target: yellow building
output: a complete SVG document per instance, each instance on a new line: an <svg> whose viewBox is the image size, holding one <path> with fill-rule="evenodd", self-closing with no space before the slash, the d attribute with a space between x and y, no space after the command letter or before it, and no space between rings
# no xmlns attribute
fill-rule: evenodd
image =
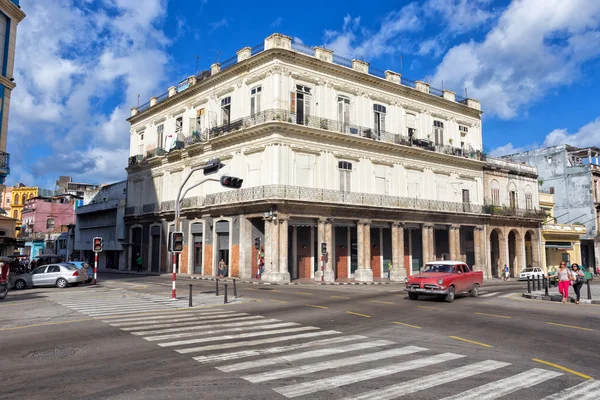
<svg viewBox="0 0 600 400"><path fill-rule="evenodd" d="M554 213L554 194L540 193L540 208L546 212L548 216L546 221L542 226L542 246L546 250L542 252L542 265L547 271L557 269L562 260L569 264L574 263L581 264L581 252L580 239L586 232L586 226L577 224L557 224Z"/></svg>
<svg viewBox="0 0 600 400"><path fill-rule="evenodd" d="M18 184L12 188L11 213L11 217L17 220L17 226L20 227L21 225L21 213L27 200L38 196L38 187L29 187L22 184Z"/></svg>

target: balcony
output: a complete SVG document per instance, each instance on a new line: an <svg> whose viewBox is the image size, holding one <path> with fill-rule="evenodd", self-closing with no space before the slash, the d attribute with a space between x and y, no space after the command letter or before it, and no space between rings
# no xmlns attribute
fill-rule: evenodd
<svg viewBox="0 0 600 400"><path fill-rule="evenodd" d="M182 203L182 210L209 206L238 204L259 201L273 201L292 200L305 202L374 207L448 213L453 214L458 213L481 214L485 211L482 205L467 203L452 202L384 195L338 191L334 190L281 185L266 185L212 194L205 197L199 196L184 199ZM125 208L125 215L130 216L163 212L172 212L175 208L175 201L171 200L159 203L152 203L141 206L134 206Z"/></svg>
<svg viewBox="0 0 600 400"><path fill-rule="evenodd" d="M535 219L543 221L547 219L547 214L544 210L538 209L523 209L515 208L508 206L504 206L485 204L485 213L496 216L501 216L521 218L526 218Z"/></svg>
<svg viewBox="0 0 600 400"><path fill-rule="evenodd" d="M232 134L242 129L251 127L271 122L281 122L334 132L341 134L404 146L415 147L434 152L453 156L481 161L486 160L486 155L481 152L470 147L459 148L451 145L436 145L430 139L416 138L363 126L300 113L293 113L283 109L271 109L232 121L227 124L219 125L200 131L194 129L190 136L185 137L183 142L175 142L176 144L170 151L199 143L206 143L212 140ZM136 165L162 154L163 149L155 149L147 152L145 156L140 154L129 158L129 166Z"/></svg>
<svg viewBox="0 0 600 400"><path fill-rule="evenodd" d="M4 183L5 178L10 174L10 154L2 151L0 151L0 183Z"/></svg>

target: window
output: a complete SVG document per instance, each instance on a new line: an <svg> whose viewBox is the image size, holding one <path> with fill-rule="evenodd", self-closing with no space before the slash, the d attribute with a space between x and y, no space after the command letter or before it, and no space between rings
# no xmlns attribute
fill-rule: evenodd
<svg viewBox="0 0 600 400"><path fill-rule="evenodd" d="M526 209L529 210L533 209L533 206L532 193L527 193L525 194L526 202Z"/></svg>
<svg viewBox="0 0 600 400"><path fill-rule="evenodd" d="M19 203L19 197L20 196L16 195L14 201L14 205L18 205Z"/></svg>
<svg viewBox="0 0 600 400"><path fill-rule="evenodd" d="M18 219L18 210L14 210L13 213L13 217L14 219Z"/></svg>
<svg viewBox="0 0 600 400"><path fill-rule="evenodd" d="M388 173L389 167L382 165L375 165L375 194L387 195L389 194Z"/></svg>
<svg viewBox="0 0 600 400"><path fill-rule="evenodd" d="M259 86L252 89L251 90L251 102L250 106L251 110L251 115L253 115L261 112L261 98L262 88Z"/></svg>
<svg viewBox="0 0 600 400"><path fill-rule="evenodd" d="M515 190L509 192L510 208L514 208L513 209L517 208L517 194Z"/></svg>
<svg viewBox="0 0 600 400"><path fill-rule="evenodd" d="M10 20L2 13L0 13L0 64L2 76L6 76L6 69L7 65L6 61L7 55L5 52L5 49L9 34L9 28Z"/></svg>
<svg viewBox="0 0 600 400"><path fill-rule="evenodd" d="M226 125L230 124L231 120L231 97L226 97L221 100L221 103L222 125Z"/></svg>
<svg viewBox="0 0 600 400"><path fill-rule="evenodd" d="M463 125L459 125L459 131L461 134L461 136L466 136L468 132L468 127Z"/></svg>
<svg viewBox="0 0 600 400"><path fill-rule="evenodd" d="M499 206L500 204L500 192L499 188L492 188L491 191L492 205Z"/></svg>
<svg viewBox="0 0 600 400"><path fill-rule="evenodd" d="M308 118L311 114L311 88L301 85L296 85L296 92L291 92L290 97L290 113L296 113L296 123L303 125L308 124Z"/></svg>
<svg viewBox="0 0 600 400"><path fill-rule="evenodd" d="M60 271L60 267L56 265L50 265L49 267L48 265L47 273L59 273ZM47 246L48 245L52 242L47 242Z"/></svg>
<svg viewBox="0 0 600 400"><path fill-rule="evenodd" d="M440 146L444 145L443 134L444 130L444 126L443 122L436 120L435 119L433 124L434 130L434 136L435 144Z"/></svg>
<svg viewBox="0 0 600 400"><path fill-rule="evenodd" d="M6 204L9 205L10 205L10 201L11 199L10 198L6 198Z"/></svg>
<svg viewBox="0 0 600 400"><path fill-rule="evenodd" d="M407 130L408 137L412 139L416 133L416 116L413 114L406 114L405 117L405 123Z"/></svg>
<svg viewBox="0 0 600 400"><path fill-rule="evenodd" d="M164 144L164 124L161 124L157 126L157 147L159 148L163 148Z"/></svg>
<svg viewBox="0 0 600 400"><path fill-rule="evenodd" d="M375 133L379 139L382 131L385 131L385 123L386 107L382 105L374 104L373 108L374 112L374 127Z"/></svg>
<svg viewBox="0 0 600 400"><path fill-rule="evenodd" d="M48 218L46 222L46 228L49 229L54 229L55 225L55 219L53 218Z"/></svg>
<svg viewBox="0 0 600 400"><path fill-rule="evenodd" d="M23 194L22 197L22 204L24 205L26 202L27 198L26 194Z"/></svg>
<svg viewBox="0 0 600 400"><path fill-rule="evenodd" d="M142 132L139 136L138 145L138 154L144 154L144 147L143 143L144 139L144 135Z"/></svg>
<svg viewBox="0 0 600 400"><path fill-rule="evenodd" d="M345 161L339 161L338 166L340 173L340 191L347 192L351 192L351 183L352 163Z"/></svg>
<svg viewBox="0 0 600 400"><path fill-rule="evenodd" d="M463 189L462 192L462 202L465 203L470 203L470 197L469 190L467 189Z"/></svg>
<svg viewBox="0 0 600 400"><path fill-rule="evenodd" d="M550 194L554 194L555 192L555 188L553 187L551 187L549 188Z"/></svg>
<svg viewBox="0 0 600 400"><path fill-rule="evenodd" d="M175 135L181 134L183 130L183 117L178 117L175 122Z"/></svg>
<svg viewBox="0 0 600 400"><path fill-rule="evenodd" d="M347 130L346 126L350 123L350 99L345 97L340 96L337 101L338 103L338 121L342 124L341 131L343 132Z"/></svg>
<svg viewBox="0 0 600 400"><path fill-rule="evenodd" d="M66 240L62 239L63 240L59 240L59 247L62 251L63 250L67 248L66 244Z"/></svg>

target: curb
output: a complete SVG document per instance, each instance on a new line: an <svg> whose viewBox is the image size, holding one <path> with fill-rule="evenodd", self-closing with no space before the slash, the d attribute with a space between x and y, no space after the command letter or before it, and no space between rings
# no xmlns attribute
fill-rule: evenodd
<svg viewBox="0 0 600 400"><path fill-rule="evenodd" d="M263 285L284 286L307 285L372 285L393 285L400 284L404 285L405 282L338 282L309 282L303 283L297 282L283 283L279 283L256 281L251 281L247 280L237 279L237 281L242 283L256 285ZM201 277L191 276L190 279L210 281L214 281L218 278L212 277ZM223 281L233 280L235 278L227 278L219 280Z"/></svg>
<svg viewBox="0 0 600 400"><path fill-rule="evenodd" d="M538 300L550 301L559 302L562 300L562 295L558 294L547 296L539 294L529 293L523 293L522 296L527 299ZM600 300L595 300L581 299L579 304L600 304ZM575 303L575 299L569 297L569 302Z"/></svg>

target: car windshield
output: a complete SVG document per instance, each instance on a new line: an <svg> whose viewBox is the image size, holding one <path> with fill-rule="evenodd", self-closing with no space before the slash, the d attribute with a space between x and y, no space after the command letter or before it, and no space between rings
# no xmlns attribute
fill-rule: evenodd
<svg viewBox="0 0 600 400"><path fill-rule="evenodd" d="M71 264L66 264L68 265L61 265L65 268L69 270L75 270L79 269L75 266Z"/></svg>
<svg viewBox="0 0 600 400"><path fill-rule="evenodd" d="M444 273L454 273L455 271L455 267L451 265L428 265L424 268L426 269L422 272L429 273L439 272Z"/></svg>
<svg viewBox="0 0 600 400"><path fill-rule="evenodd" d="M535 271L531 268L527 268L522 271L523 272L533 272Z"/></svg>

